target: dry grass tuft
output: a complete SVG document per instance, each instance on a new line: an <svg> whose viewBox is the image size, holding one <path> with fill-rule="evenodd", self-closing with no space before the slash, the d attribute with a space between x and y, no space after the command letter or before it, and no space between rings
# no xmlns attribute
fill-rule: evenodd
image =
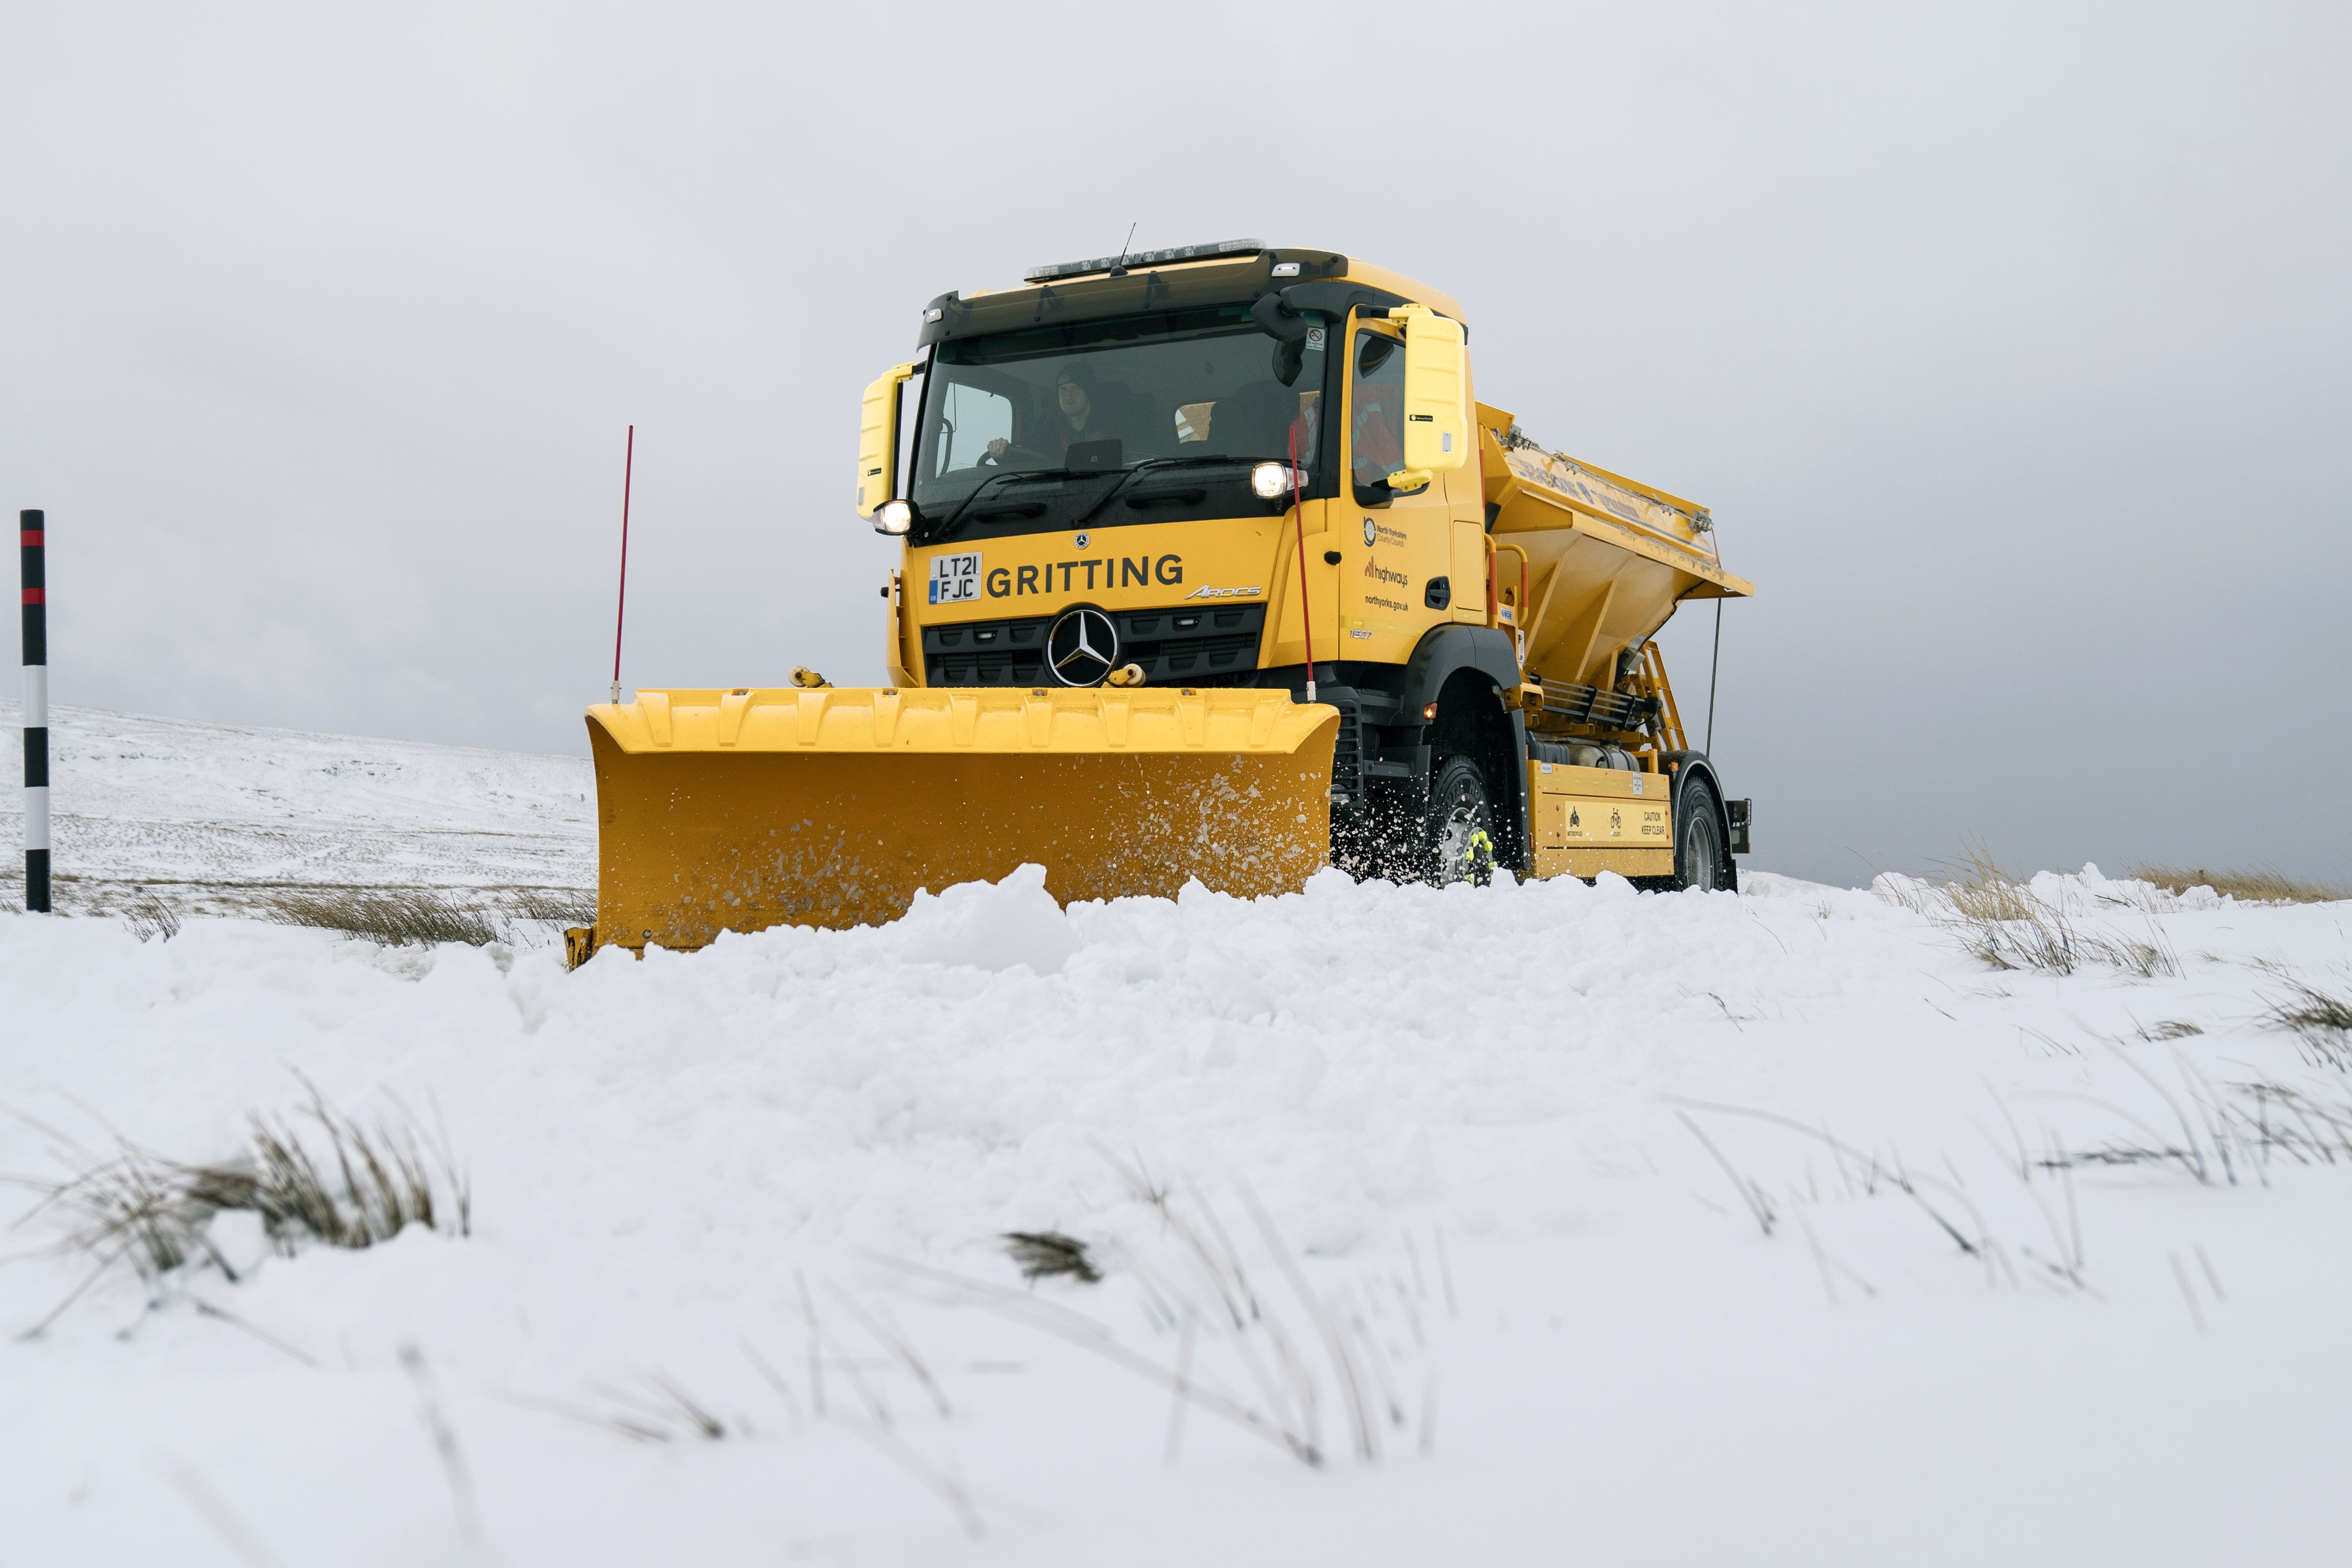
<svg viewBox="0 0 2352 1568"><path fill-rule="evenodd" d="M494 1392L492 1396L509 1403L567 1418L637 1442L665 1443L684 1437L715 1443L731 1435L730 1426L667 1373L643 1373L632 1383L615 1385L599 1384L591 1388L597 1403L585 1405L517 1393Z"/></svg>
<svg viewBox="0 0 2352 1568"><path fill-rule="evenodd" d="M2293 879L2272 868L2216 872L2202 868L2183 869L2135 863L2127 874L2179 895L2201 886L2235 900L2270 903L2314 903L2352 899L2352 888Z"/></svg>
<svg viewBox="0 0 2352 1568"><path fill-rule="evenodd" d="M2107 1107L2137 1134L2076 1149L2055 1143L2044 1153L2029 1158L2032 1168L2053 1171L2084 1167L2177 1164L2200 1184L2239 1185L2250 1178L2257 1180L2280 1155L2304 1165L2352 1163L2352 1100L2326 1097L2289 1085L2263 1079L2213 1084L2184 1061L2179 1064L2180 1093L2163 1089L2152 1074L2141 1073L2160 1096L2179 1128L2178 1138L2162 1135L2154 1125L2117 1107Z"/></svg>
<svg viewBox="0 0 2352 1568"><path fill-rule="evenodd" d="M1985 844L1980 841L1969 845L1956 859L1940 864L1947 874L1941 887L1953 910L1963 919L1973 922L2038 921L2050 910L2026 886L2000 865Z"/></svg>
<svg viewBox="0 0 2352 1568"><path fill-rule="evenodd" d="M1141 1164L1102 1151L1135 1196L1157 1214L1162 1244L1120 1249L1120 1272L1139 1292L1145 1318L1173 1355L1133 1345L1108 1326L1037 1292L872 1253L868 1260L956 1291L976 1305L1087 1352L1160 1388L1170 1398L1164 1452L1174 1463L1190 1414L1207 1416L1280 1447L1311 1468L1325 1464L1324 1413L1335 1404L1356 1457L1376 1463L1393 1436L1413 1429L1400 1366L1402 1331L1425 1349L1422 1312L1429 1293L1414 1252L1414 1286L1374 1277L1318 1289L1263 1205L1244 1187L1240 1201L1278 1285L1266 1285L1267 1270L1245 1260L1223 1215L1204 1195L1180 1200ZM1436 1384L1433 1371L1418 1402L1421 1450L1433 1447ZM1442 1231L1435 1236L1449 1310L1454 1307ZM821 1385L813 1312L810 1384Z"/></svg>
<svg viewBox="0 0 2352 1568"><path fill-rule="evenodd" d="M593 925L595 918L595 897L593 889L542 888L515 888L507 893L508 911L512 919L541 922L558 928Z"/></svg>
<svg viewBox="0 0 2352 1568"><path fill-rule="evenodd" d="M1882 879L1882 895L1952 932L1966 951L1996 970L2033 970L2064 976L2089 963L2102 963L2144 978L2179 973L2179 957L2152 921L2147 940L2081 929L2065 908L2037 896L2029 885L2003 868L1980 841L1942 867L1947 875L1937 883L1895 878Z"/></svg>
<svg viewBox="0 0 2352 1568"><path fill-rule="evenodd" d="M2352 995L2339 996L2323 991L2298 978L2285 977L2293 995L2273 1002L2268 1016L2270 1023L2295 1033L2321 1064L2342 1069L2352 1068Z"/></svg>
<svg viewBox="0 0 2352 1568"><path fill-rule="evenodd" d="M277 923L331 930L392 946L451 942L482 946L500 940L498 929L485 913L438 889L415 889L375 891L345 889L289 890L277 893L257 910L262 918Z"/></svg>
<svg viewBox="0 0 2352 1568"><path fill-rule="evenodd" d="M287 889L271 893L255 908L259 917L278 923L327 929L391 946L461 943L478 947L505 941L532 946L544 936L531 929L593 924L593 891L544 887L470 889Z"/></svg>
<svg viewBox="0 0 2352 1568"><path fill-rule="evenodd" d="M43 1194L40 1208L58 1208L76 1217L61 1246L97 1258L102 1268L122 1260L152 1282L188 1266L210 1263L234 1282L237 1274L207 1234L214 1216L226 1212L252 1212L277 1252L289 1257L307 1241L355 1250L389 1240L412 1225L459 1236L470 1234L470 1184L441 1137L425 1138L409 1115L367 1127L341 1111L306 1081L310 1100L298 1114L252 1113L245 1150L222 1161L189 1164L125 1143L112 1158L89 1161L67 1181L29 1183Z"/></svg>
<svg viewBox="0 0 2352 1568"><path fill-rule="evenodd" d="M142 889L123 906L121 914L128 927L142 942L158 938L167 941L179 934L183 918L177 909L159 898L152 890Z"/></svg>
<svg viewBox="0 0 2352 1568"><path fill-rule="evenodd" d="M1102 1277L1084 1243L1056 1232L1012 1232L1002 1237L1007 1251L1025 1279L1033 1281L1045 1277L1070 1276L1086 1284L1098 1283Z"/></svg>
<svg viewBox="0 0 2352 1568"><path fill-rule="evenodd" d="M2027 886L2001 868L1979 844L1946 868L1954 874L1942 886L1950 911L1944 923L1957 931L1965 949L1995 969L2036 971L2069 974L2093 955L2064 911L2038 900Z"/></svg>

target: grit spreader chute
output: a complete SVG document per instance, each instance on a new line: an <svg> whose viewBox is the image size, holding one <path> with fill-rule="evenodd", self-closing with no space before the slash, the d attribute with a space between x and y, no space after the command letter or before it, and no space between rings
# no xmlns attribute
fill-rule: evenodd
<svg viewBox="0 0 2352 1568"><path fill-rule="evenodd" d="M1152 689L822 689L640 690L632 702L588 709L599 817L597 924L571 937L575 964L597 946L700 948L725 931L750 931L782 923L842 928L890 921L906 913L917 890L1002 878L1029 861L1047 868L1047 889L1060 901L1176 894L1191 878L1240 896L1296 890L1329 859L1328 794L1339 712L1277 690Z"/></svg>

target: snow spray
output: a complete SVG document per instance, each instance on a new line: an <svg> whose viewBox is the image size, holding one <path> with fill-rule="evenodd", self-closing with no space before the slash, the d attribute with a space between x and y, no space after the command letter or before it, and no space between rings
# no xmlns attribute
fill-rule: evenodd
<svg viewBox="0 0 2352 1568"><path fill-rule="evenodd" d="M27 912L51 912L45 569L45 512L39 509L20 512L20 545L24 681L23 723L25 790L25 908Z"/></svg>
<svg viewBox="0 0 2352 1568"><path fill-rule="evenodd" d="M625 624L626 557L630 493L633 476L634 424L628 426L625 456L625 484L621 542L619 595L616 608L615 652L611 689L611 702L617 707L621 700L620 674L623 628Z"/></svg>

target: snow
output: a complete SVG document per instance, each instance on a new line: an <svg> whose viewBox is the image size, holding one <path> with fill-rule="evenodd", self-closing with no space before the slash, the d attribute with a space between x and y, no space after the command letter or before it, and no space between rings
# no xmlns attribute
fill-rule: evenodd
<svg viewBox="0 0 2352 1568"><path fill-rule="evenodd" d="M60 909L118 907L134 890L213 911L236 911L273 888L335 886L593 888L593 769L585 758L522 755L418 743L206 723L70 707L51 708L52 826ZM0 789L0 839L14 846L22 834L22 797ZM22 865L13 854L0 858L0 883L20 902ZM21 724L21 703L0 700L0 727Z"/></svg>
<svg viewBox="0 0 2352 1568"><path fill-rule="evenodd" d="M99 1275L85 1256L37 1253L63 1226L27 1190L0 1294L0 1444L7 1561L338 1563L1606 1562L1747 1563L2320 1561L2340 1538L2352 1231L2352 1084L2329 1050L2270 1021L2292 978L2347 995L2346 905L2263 908L2107 879L2092 868L2033 883L2083 932L2150 943L2177 973L1991 971L1910 886L1835 889L1750 871L1740 894L1641 895L1617 878L1440 891L1318 877L1300 895L1053 905L1035 873L940 891L888 929L734 935L697 954L605 952L572 975L551 948L387 952L324 932L211 916L152 941L102 915L0 921L0 1172L51 1180L125 1141L189 1161L233 1154L251 1112L298 1112L310 1082L348 1112L436 1125L471 1173L472 1234L410 1230L373 1249L273 1252L247 1215L212 1222L232 1268ZM577 885L589 819L562 806L563 761L71 714L75 756L138 752L146 772L59 801L114 875L197 888L257 825L341 847L276 864L360 882L433 872L435 834L540 843L551 885ZM996 1238L1052 1229L1087 1241L1107 1278L1023 1284ZM1318 1446L1319 1466L1198 1405L1171 1422L1175 1370ZM1187 1234L1244 1269L1260 1317L1235 1330ZM1364 1388L1377 1458L1360 1458L1343 1388ZM2266 1143L2226 1110L2311 1130ZM724 1428L705 1439L665 1384Z"/></svg>

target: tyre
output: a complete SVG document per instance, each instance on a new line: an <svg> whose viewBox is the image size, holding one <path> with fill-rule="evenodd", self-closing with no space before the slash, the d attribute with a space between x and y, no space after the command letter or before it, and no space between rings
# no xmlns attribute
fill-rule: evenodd
<svg viewBox="0 0 2352 1568"><path fill-rule="evenodd" d="M1675 824L1675 870L1673 884L1675 889L1726 889L1734 886L1715 791L1703 777L1689 776L1678 794Z"/></svg>
<svg viewBox="0 0 2352 1568"><path fill-rule="evenodd" d="M1484 887L1491 882L1496 856L1493 836L1494 812L1483 772L1472 757L1458 755L1444 758L1433 771L1424 830L1424 844L1430 880L1440 886L1465 881Z"/></svg>

